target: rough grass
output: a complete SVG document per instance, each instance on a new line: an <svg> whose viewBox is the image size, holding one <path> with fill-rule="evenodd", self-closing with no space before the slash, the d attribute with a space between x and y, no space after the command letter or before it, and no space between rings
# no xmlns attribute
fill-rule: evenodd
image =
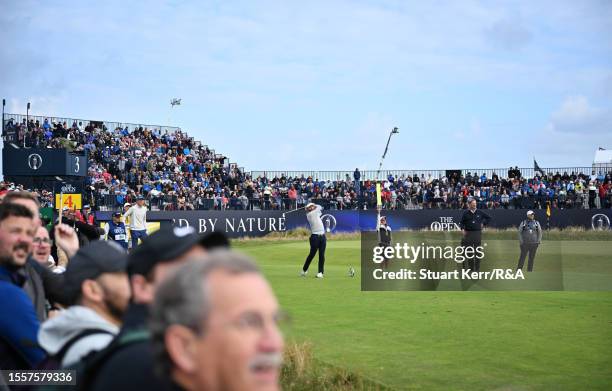
<svg viewBox="0 0 612 391"><path fill-rule="evenodd" d="M354 390L358 391L365 390L379 391L391 389L344 368L325 363L315 359L313 355L312 344L308 342L291 342L286 345L284 355L284 359L281 376L282 389L286 391L289 390L316 390L347 391Z"/></svg>

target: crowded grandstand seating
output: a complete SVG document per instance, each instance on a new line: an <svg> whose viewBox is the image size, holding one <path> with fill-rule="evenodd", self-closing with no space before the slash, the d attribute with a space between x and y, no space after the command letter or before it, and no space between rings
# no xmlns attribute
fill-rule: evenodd
<svg viewBox="0 0 612 391"><path fill-rule="evenodd" d="M17 145L41 148L68 148L76 151L87 150L89 158L89 170L86 186L86 199L97 210L114 210L134 201L137 195L145 196L154 210L220 209L294 209L312 201L329 209L376 208L375 182L371 180L353 180L347 174L343 180L321 180L312 176L259 175L253 178L222 155L218 154L178 129L164 130L157 128L119 126L108 130L103 123L72 121L72 126L65 121L53 122L46 120L31 120L29 127L23 122L7 121L5 133L15 134ZM480 208L562 208L610 208L612 204L612 170L604 170L590 173L557 171L526 178L517 167L506 172L487 175L474 172L433 175L417 174L390 175L383 180L383 209L464 208L469 198L476 198ZM51 193L39 192L44 205L51 202ZM4 183L1 188L8 189L12 184Z"/></svg>

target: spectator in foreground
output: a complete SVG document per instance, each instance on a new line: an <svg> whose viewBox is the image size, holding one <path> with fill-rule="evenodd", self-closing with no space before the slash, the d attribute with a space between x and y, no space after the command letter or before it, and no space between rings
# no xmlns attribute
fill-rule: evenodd
<svg viewBox="0 0 612 391"><path fill-rule="evenodd" d="M278 390L283 347L284 342L278 323L281 317L277 300L270 286L254 263L244 256L227 250L217 250L202 258L197 258L184 265L161 285L157 292L152 310L151 331L158 373L170 377L175 389L196 390Z"/></svg>
<svg viewBox="0 0 612 391"><path fill-rule="evenodd" d="M128 390L149 390L162 389L163 385L153 371L153 360L147 328L149 317L149 307L153 301L157 288L166 277L187 260L196 256L201 256L210 245L218 246L219 242L210 242L215 236L199 236L192 227L164 227L144 240L142 245L135 248L129 257L128 270L132 295L131 302L123 321L123 325L117 340L114 344L114 350L100 367L89 389L102 391L111 390L115 391Z"/></svg>
<svg viewBox="0 0 612 391"><path fill-rule="evenodd" d="M50 238L49 233L45 227L39 226L36 231L33 241L32 252L31 257L43 267L58 273L64 272L66 268L57 266L53 257L51 254L51 249L53 242Z"/></svg>
<svg viewBox="0 0 612 391"><path fill-rule="evenodd" d="M127 262L127 254L120 246L111 242L96 241L80 249L71 260L65 273L65 295L69 308L53 318L43 323L38 335L40 346L61 363L61 367L71 366L92 352L100 350L107 346L118 332L129 301L130 291L126 270Z"/></svg>
<svg viewBox="0 0 612 391"><path fill-rule="evenodd" d="M0 314L0 368L4 370L13 369L26 369L31 368L38 364L45 356L44 351L37 346L36 338L40 325L33 303L22 288L26 278L20 271L26 263L32 244L33 233L32 214L30 210L22 205L7 203L2 203L0 207Z"/></svg>
<svg viewBox="0 0 612 391"><path fill-rule="evenodd" d="M47 267L42 266L33 258L29 256L26 262L18 271L25 277L23 288L26 293L30 298L33 304L40 322L46 320L49 303L61 303L63 299L63 280L62 276L54 273ZM72 256L79 248L78 238L74 230L65 224L61 224L56 226L53 233L58 247L58 254L63 254L58 260L62 260L61 264L65 264L67 257ZM32 231L36 232L41 225L41 221L39 215L39 205L37 199L33 194L26 191L11 191L4 198L3 203L18 204L24 206L29 210L33 217L31 221ZM36 245L32 248L36 249Z"/></svg>

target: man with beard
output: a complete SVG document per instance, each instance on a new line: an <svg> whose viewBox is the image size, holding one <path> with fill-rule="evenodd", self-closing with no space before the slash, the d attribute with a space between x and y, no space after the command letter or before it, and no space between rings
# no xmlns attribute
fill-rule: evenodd
<svg viewBox="0 0 612 391"><path fill-rule="evenodd" d="M24 276L23 289L30 298L34 306L39 321L42 322L47 318L47 302L56 303L62 303L63 297L63 277L42 266L34 259L30 256L25 264L17 271ZM14 191L7 194L3 200L3 204L18 204L27 208L31 213L33 217L30 221L34 233L41 225L41 221L39 215L39 203L35 196L31 193L24 191ZM62 249L65 255L72 256L79 249L79 243L75 230L64 224L59 224L55 226L53 234L57 246ZM62 258L57 257L58 261Z"/></svg>
<svg viewBox="0 0 612 391"><path fill-rule="evenodd" d="M92 352L98 351L107 346L118 332L122 322L121 320L127 307L130 295L130 290L126 271L127 261L127 254L120 246L112 242L96 241L80 249L71 260L64 275L66 301L70 307L42 324L38 336L39 345L44 348L50 356L54 356L64 367L73 365Z"/></svg>
<svg viewBox="0 0 612 391"><path fill-rule="evenodd" d="M122 329L113 343L105 350L84 379L85 389L94 391L153 390L165 387L153 370L153 358L147 325L149 318L149 307L153 301L156 290L163 280L189 259L203 255L207 249L218 247L226 247L230 244L221 233L212 233L206 236L198 235L193 227L170 227L161 228L143 241L141 245L133 249L129 257L128 270L132 294L131 301L123 321Z"/></svg>
<svg viewBox="0 0 612 391"><path fill-rule="evenodd" d="M19 272L25 264L31 249L32 239L34 235L32 220L33 216L30 210L21 205L6 203L8 204L0 204L0 314L0 368L5 370L12 369L26 369L31 368L40 362L44 357L44 353L36 344L36 338L40 325L32 302L22 288L25 281L25 276Z"/></svg>

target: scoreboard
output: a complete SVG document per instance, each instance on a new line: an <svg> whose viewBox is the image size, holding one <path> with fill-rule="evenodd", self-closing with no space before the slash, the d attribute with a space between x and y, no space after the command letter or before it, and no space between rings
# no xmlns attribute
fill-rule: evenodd
<svg viewBox="0 0 612 391"><path fill-rule="evenodd" d="M30 177L53 176L70 176L85 177L87 174L87 155L84 153L72 153L65 149L47 149L19 148L5 147L3 150L3 176L26 176Z"/></svg>

